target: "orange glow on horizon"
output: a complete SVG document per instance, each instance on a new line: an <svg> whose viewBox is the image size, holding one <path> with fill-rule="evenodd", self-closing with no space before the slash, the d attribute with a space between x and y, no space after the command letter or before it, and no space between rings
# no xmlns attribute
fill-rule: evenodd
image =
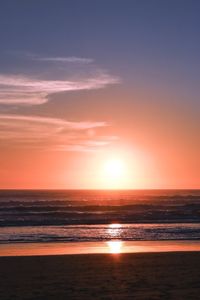
<svg viewBox="0 0 200 300"><path fill-rule="evenodd" d="M114 189L193 189L200 187L200 180L198 163L197 156L198 158L199 141L194 134L190 137L189 131L185 130L185 126L186 122L180 122L179 115L176 111L171 112L170 117L170 129L167 115L167 107L158 113L155 107L149 108L148 112L144 111L141 119L135 115L134 124L131 123L133 116L129 114L131 108L130 106L124 120L120 120L121 111L113 113L113 117L119 120L116 130L120 137L120 140L113 141L113 145L102 146L95 150L90 152L78 151L50 151L48 144L44 142L45 146L45 151L35 147L15 147L15 141L1 148L0 153L0 163L1 167L0 178L0 188L9 189ZM106 127L101 129L101 134L105 136L109 134L109 129ZM176 127L177 122L182 125L180 133L178 127ZM123 125L125 121L129 122L130 127ZM96 138L95 131L91 137ZM100 116L98 111L96 111L96 116ZM147 122L151 116L152 116L151 122ZM86 119L91 119L89 114ZM91 130L88 134L91 136Z"/></svg>

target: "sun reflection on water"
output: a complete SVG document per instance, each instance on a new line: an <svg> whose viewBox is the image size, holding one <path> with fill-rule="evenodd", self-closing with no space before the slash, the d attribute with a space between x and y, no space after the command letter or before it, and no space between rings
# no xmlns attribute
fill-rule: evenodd
<svg viewBox="0 0 200 300"><path fill-rule="evenodd" d="M118 238L120 234L122 225L117 223L112 223L114 224L109 224L107 231L107 232L111 239L112 238Z"/></svg>
<svg viewBox="0 0 200 300"><path fill-rule="evenodd" d="M106 243L108 247L108 252L113 254L117 254L121 253L122 247L123 242L121 240L117 240L119 238L120 238L121 229L122 225L118 223L111 223L113 224L109 224L108 227L107 232L111 240L110 241L106 242ZM115 240L113 240L111 239L115 239Z"/></svg>
<svg viewBox="0 0 200 300"><path fill-rule="evenodd" d="M122 253L121 252L121 251L123 243L122 241L109 241L107 242L106 242L108 246L109 250L109 253L116 254Z"/></svg>
<svg viewBox="0 0 200 300"><path fill-rule="evenodd" d="M113 224L109 224L109 228L120 228L123 226L121 224L117 223L111 223Z"/></svg>

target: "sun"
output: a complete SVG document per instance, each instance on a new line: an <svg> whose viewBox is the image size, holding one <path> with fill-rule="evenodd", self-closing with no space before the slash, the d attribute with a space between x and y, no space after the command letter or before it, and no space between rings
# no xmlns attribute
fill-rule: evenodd
<svg viewBox="0 0 200 300"><path fill-rule="evenodd" d="M119 189L123 188L126 184L127 180L127 169L125 163L122 159L118 158L111 158L107 160L102 164L102 183L104 187L104 188L113 189Z"/></svg>
<svg viewBox="0 0 200 300"><path fill-rule="evenodd" d="M118 159L112 159L108 161L107 161L104 166L104 171L106 176L111 178L118 178L123 176L124 170L124 164L122 160Z"/></svg>

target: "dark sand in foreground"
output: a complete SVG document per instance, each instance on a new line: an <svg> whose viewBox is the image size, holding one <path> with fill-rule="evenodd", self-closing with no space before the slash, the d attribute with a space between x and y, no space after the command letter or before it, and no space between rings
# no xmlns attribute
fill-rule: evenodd
<svg viewBox="0 0 200 300"><path fill-rule="evenodd" d="M81 255L51 256L23 257L0 257L0 300L9 300L49 300L54 299L59 300L66 299L64 300L83 299L87 300L110 299L118 299L122 300L131 299L146 299L150 300L163 299L174 299L178 300L189 299L200 299L200 253L196 252L180 253L149 253L113 255L109 254Z"/></svg>

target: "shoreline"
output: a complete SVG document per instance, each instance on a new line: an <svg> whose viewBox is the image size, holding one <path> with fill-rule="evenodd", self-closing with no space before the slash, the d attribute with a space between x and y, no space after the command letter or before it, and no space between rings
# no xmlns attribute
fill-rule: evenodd
<svg viewBox="0 0 200 300"><path fill-rule="evenodd" d="M0 244L0 257L21 256L45 256L68 255L95 254L114 254L116 255L128 253L141 253L184 252L200 252L200 240L185 240L143 241L132 241L112 240L109 241L101 242L58 242L54 243L50 242L36 243L20 243Z"/></svg>

